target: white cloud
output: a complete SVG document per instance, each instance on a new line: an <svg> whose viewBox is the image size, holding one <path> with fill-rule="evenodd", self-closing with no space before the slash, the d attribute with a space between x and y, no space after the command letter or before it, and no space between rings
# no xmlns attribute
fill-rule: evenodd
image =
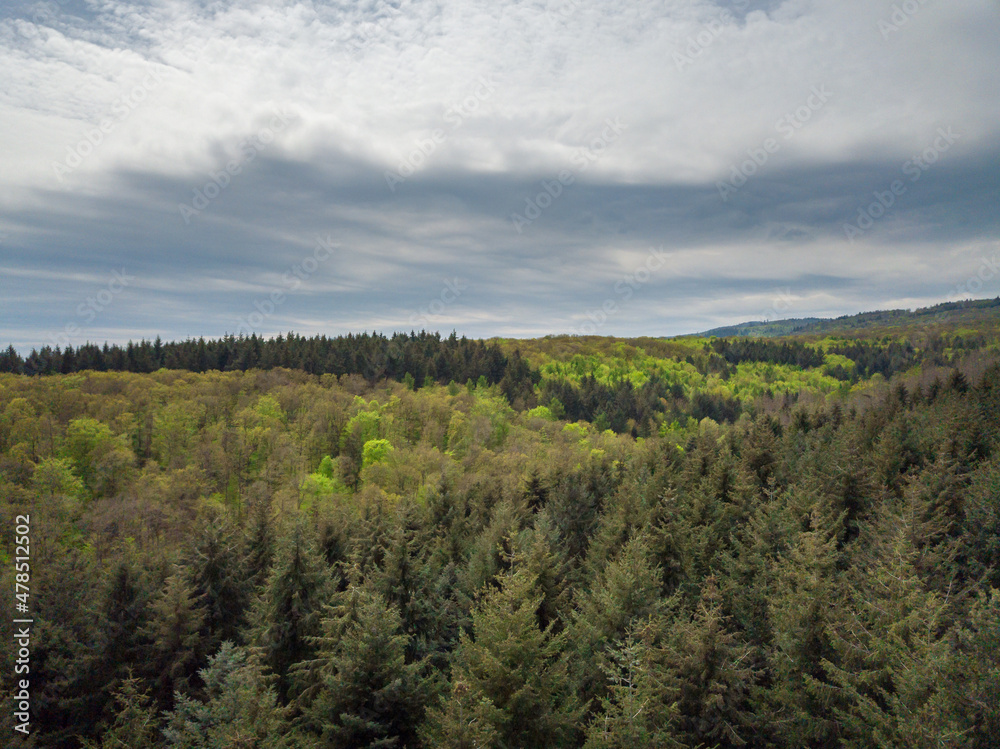
<svg viewBox="0 0 1000 749"><path fill-rule="evenodd" d="M106 1L95 19L55 30L19 18L0 21L0 66L7 81L2 102L4 119L42 112L52 120L34 120L31 135L4 141L22 166L32 158L44 164L110 112L152 65L165 77L86 164L87 172L118 168L205 170L259 126L273 102L293 108L302 121L280 138L283 154L306 161L331 142L360 158L391 166L437 127L450 136L433 159L433 167L548 171L565 166L568 154L589 140L607 117L620 117L631 130L595 167L591 177L629 182L705 180L723 168L742 150L773 131L775 121L821 83L836 92L836 98L794 143L797 158L834 160L863 153L906 152L946 119L978 138L995 136L1000 55L993 36L969 30L998 25L997 10L982 0L927 4L886 40L877 25L892 14L890 2L783 2L769 14L756 10L741 20L721 6L701 0L631 3L576 0L531 3L468 0L452 3L406 2L369 11L351 2L325 7L297 2L239 3L209 10L187 2L159 2L146 7ZM496 81L496 91L453 132L443 118L449 105L468 96L480 74ZM31 186L45 169L20 172ZM962 54L940 55L942 48L961 49Z"/></svg>
<svg viewBox="0 0 1000 749"><path fill-rule="evenodd" d="M28 327L47 283L69 300L95 270L124 260L146 272L148 300L120 300L123 325L131 303L142 313L142 331L172 319L185 335L200 321L224 327L308 249L315 233L333 232L347 249L312 286L271 321L368 327L398 324L448 274L463 273L478 289L440 321L479 334L567 329L653 246L665 244L672 261L609 325L609 332L655 332L755 309L777 283L793 285L803 314L877 301L942 296L938 255L970 241L961 230L990 241L997 229L968 203L989 203L988 180L959 195L964 165L996 156L1000 118L1000 11L989 0L928 0L896 31L884 34L896 0L796 0L738 3L697 0L481 0L317 3L298 0L203 5L192 0L154 0L145 4L87 0L88 14L62 6L0 17L0 245L5 265L26 281L24 309L7 316ZM948 125L963 134L959 147L925 180L857 246L846 243L839 229L861 203L899 174L902 163ZM713 185L777 130L778 119L802 106L817 85L833 93L732 202L721 204ZM241 144L272 125L277 107L289 120L189 227L176 208L229 161L242 159ZM577 181L523 236L514 234L508 216L563 169L573 170ZM443 133L408 180L391 193L383 179L437 130ZM573 162L611 118L628 128L582 170ZM156 313L173 295L184 297L183 311Z"/></svg>

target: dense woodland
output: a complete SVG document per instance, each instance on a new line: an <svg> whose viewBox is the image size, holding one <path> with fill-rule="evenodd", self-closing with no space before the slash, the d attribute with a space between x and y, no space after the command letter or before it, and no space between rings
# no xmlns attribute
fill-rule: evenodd
<svg viewBox="0 0 1000 749"><path fill-rule="evenodd" d="M629 747L995 748L1000 728L1000 375L995 336L954 329L919 339L901 334L871 338L473 341L426 334L309 339L293 336L44 351L22 358L11 348L0 364L0 487L5 528L21 513L32 518L32 739L19 745L9 710L0 714L0 727L10 746L223 748L332 747ZM13 590L12 536L6 532L0 551L4 586ZM12 693L13 650L0 649L0 691ZM11 641L10 617L3 618L0 637Z"/></svg>

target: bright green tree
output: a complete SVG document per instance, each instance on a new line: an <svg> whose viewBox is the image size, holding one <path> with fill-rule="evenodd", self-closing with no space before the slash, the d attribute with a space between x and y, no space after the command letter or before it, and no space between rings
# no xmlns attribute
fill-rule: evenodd
<svg viewBox="0 0 1000 749"><path fill-rule="evenodd" d="M83 418L70 421L66 431L66 447L69 458L73 461L75 468L85 487L93 495L110 496L117 492L125 483L135 462L135 457L130 448L119 438L115 436L106 424L91 418Z"/></svg>
<svg viewBox="0 0 1000 749"><path fill-rule="evenodd" d="M364 443L362 455L362 468L364 468L384 461L393 448L388 439L374 439Z"/></svg>

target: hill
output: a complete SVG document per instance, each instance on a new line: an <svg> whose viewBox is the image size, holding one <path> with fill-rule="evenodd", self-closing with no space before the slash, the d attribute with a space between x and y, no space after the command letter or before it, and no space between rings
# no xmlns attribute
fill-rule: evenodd
<svg viewBox="0 0 1000 749"><path fill-rule="evenodd" d="M911 332L915 329L967 328L981 331L985 328L991 330L1000 329L1000 297L993 299L985 299L943 303L929 307L912 310L899 309L872 311L832 318L813 318L791 319L765 322L755 321L720 327L696 334L701 337L780 337L790 335L847 335L851 334L880 335Z"/></svg>
<svg viewBox="0 0 1000 749"><path fill-rule="evenodd" d="M719 327L696 334L701 337L779 337L788 335L814 324L825 321L823 318L793 318L775 321L755 321L740 323L735 325Z"/></svg>

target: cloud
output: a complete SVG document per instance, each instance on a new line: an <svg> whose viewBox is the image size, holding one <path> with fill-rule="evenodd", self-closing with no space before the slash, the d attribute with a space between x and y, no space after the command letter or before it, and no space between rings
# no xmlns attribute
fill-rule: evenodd
<svg viewBox="0 0 1000 749"><path fill-rule="evenodd" d="M537 334L571 329L610 297L621 304L601 329L609 334L676 334L752 315L777 288L793 289L794 315L839 314L901 300L938 301L963 271L952 252L973 264L997 242L999 50L1000 11L986 0L887 2L788 0L784 2L626 1L315 3L65 2L10 5L0 17L0 266L5 267L0 333L19 346L37 345L78 318L75 310L111 271L126 266L137 280L76 337L215 336L231 330L310 253L317 236L333 236L343 249L296 287L260 330L340 333L361 328L409 329L414 321L472 335ZM843 229L933 143L941 127L962 134L872 226L850 241ZM624 301L615 289L652 247L664 247L673 260ZM780 146L724 201L717 187L770 139ZM425 314L449 278L470 286L444 312ZM518 231L510 218L544 202L537 217ZM817 86L831 93L819 109L807 104ZM622 123L620 138L606 139L608 120ZM916 8L901 22L893 7Z"/></svg>

